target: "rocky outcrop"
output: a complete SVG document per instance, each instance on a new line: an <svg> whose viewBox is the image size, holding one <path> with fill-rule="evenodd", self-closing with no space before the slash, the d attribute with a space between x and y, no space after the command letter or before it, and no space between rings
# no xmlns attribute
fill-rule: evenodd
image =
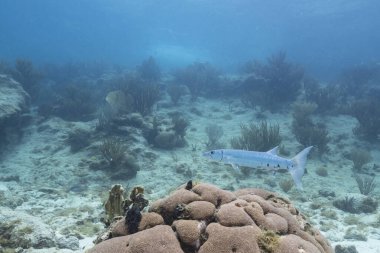
<svg viewBox="0 0 380 253"><path fill-rule="evenodd" d="M0 123L5 121L11 118L17 117L19 115L24 112L27 107L27 103L29 99L29 95L25 91L20 84L11 78L5 75L0 75Z"/></svg>
<svg viewBox="0 0 380 253"><path fill-rule="evenodd" d="M20 84L11 78L5 75L0 75L0 154L2 149L2 147L6 144L15 142L20 136L20 128L25 122L28 118L23 113L27 110L28 106L29 97L28 93L24 90Z"/></svg>

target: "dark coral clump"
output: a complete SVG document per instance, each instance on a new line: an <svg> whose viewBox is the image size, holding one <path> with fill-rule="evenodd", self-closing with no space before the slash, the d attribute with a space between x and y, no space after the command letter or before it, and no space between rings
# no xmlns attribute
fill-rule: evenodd
<svg viewBox="0 0 380 253"><path fill-rule="evenodd" d="M333 205L337 208L346 212L353 213L372 213L376 212L378 206L378 202L373 198L367 196L359 197L350 197L346 196L346 197L342 199L338 199L333 201Z"/></svg>
<svg viewBox="0 0 380 253"><path fill-rule="evenodd" d="M156 82L160 80L161 76L161 72L160 68L153 57L151 55L150 57L142 62L142 64L138 67L137 71L139 75L143 80L152 81Z"/></svg>
<svg viewBox="0 0 380 253"><path fill-rule="evenodd" d="M138 112L142 115L146 115L150 113L152 109L155 104L159 99L161 95L160 88L157 82L151 80L147 81L138 76L132 75L128 75L119 80L121 89L124 93L132 98L132 112Z"/></svg>
<svg viewBox="0 0 380 253"><path fill-rule="evenodd" d="M221 145L220 140L223 135L223 130L222 126L215 124L211 124L205 127L205 131L207 135L208 139L206 143L205 143L207 148L209 149L220 148Z"/></svg>
<svg viewBox="0 0 380 253"><path fill-rule="evenodd" d="M299 94L304 76L304 72L302 68L287 61L285 52L280 52L269 57L266 64L262 64L258 62L255 62L248 71L251 75L243 82L243 92L242 99L245 104L251 107L259 106L272 111L277 111L285 106L295 101Z"/></svg>
<svg viewBox="0 0 380 253"><path fill-rule="evenodd" d="M138 232L138 227L140 222L142 218L141 211L139 207L135 205L131 205L133 206L127 210L126 214L125 223L128 228L128 232L131 234Z"/></svg>
<svg viewBox="0 0 380 253"><path fill-rule="evenodd" d="M358 172L362 171L364 165L370 162L371 162L372 158L371 153L366 150L358 148L354 148L347 154L347 158L353 162L353 170L354 172Z"/></svg>
<svg viewBox="0 0 380 253"><path fill-rule="evenodd" d="M305 99L309 102L317 105L315 112L321 114L332 114L338 112L337 108L340 102L341 98L341 92L338 86L330 84L323 86L319 84L316 80L312 79L308 79L304 81L304 87Z"/></svg>
<svg viewBox="0 0 380 253"><path fill-rule="evenodd" d="M166 90L171 99L172 102L176 105L177 105L182 96L186 95L188 92L188 90L186 86L184 85L174 84L167 86L167 90Z"/></svg>
<svg viewBox="0 0 380 253"><path fill-rule="evenodd" d="M15 63L14 68L10 70L12 77L22 85L23 87L34 99L37 94L38 92L38 85L42 79L43 78L43 74L38 70L35 67L31 61L24 59L18 59Z"/></svg>
<svg viewBox="0 0 380 253"><path fill-rule="evenodd" d="M89 92L90 87L88 87L84 84L71 84L59 90L53 91L49 98L39 105L38 111L40 115L47 117L52 116L56 116L69 121L87 121L93 118L96 107L95 98L91 92Z"/></svg>
<svg viewBox="0 0 380 253"><path fill-rule="evenodd" d="M353 129L354 134L368 141L373 142L377 141L379 137L380 133L380 102L377 95L377 97L369 97L352 103L350 108L349 113L358 120L358 125Z"/></svg>
<svg viewBox="0 0 380 253"><path fill-rule="evenodd" d="M190 124L188 120L182 116L176 113L175 113L170 116L171 117L171 121L168 125L165 119L162 120L155 117L153 121L151 126L143 130L143 134L146 140L151 144L158 148L166 149L170 150L175 148L184 147L187 143L185 138L187 130Z"/></svg>
<svg viewBox="0 0 380 253"><path fill-rule="evenodd" d="M142 217L141 211L147 206L148 206L149 201L144 198L144 189L141 187L134 187L131 192L130 194L130 198L125 200L124 202L125 218L125 225L127 226L129 234L133 234L137 232L138 232L138 228L141 221Z"/></svg>
<svg viewBox="0 0 380 253"><path fill-rule="evenodd" d="M359 201L354 198L355 197L350 197L346 196L344 199L340 199L333 201L333 205L337 208L346 212L353 213L359 213L359 211L356 207L356 202Z"/></svg>
<svg viewBox="0 0 380 253"><path fill-rule="evenodd" d="M190 122L185 118L181 116L177 115L173 115L172 118L172 129L175 133L178 136L182 139L184 139L187 130L190 124Z"/></svg>
<svg viewBox="0 0 380 253"><path fill-rule="evenodd" d="M90 145L90 136L91 136L89 132L81 129L77 129L71 132L70 132L66 140L66 141L70 146L70 151L74 153L75 153L86 147Z"/></svg>
<svg viewBox="0 0 380 253"><path fill-rule="evenodd" d="M99 147L99 150L102 155L103 159L99 162L90 164L90 168L96 170L103 170L110 173L110 178L119 180L122 179L129 179L135 177L140 168L132 151L127 154L127 150L123 144L119 141L110 137L109 139L105 139Z"/></svg>
<svg viewBox="0 0 380 253"><path fill-rule="evenodd" d="M210 64L208 63L195 62L183 69L177 70L174 74L175 80L174 80L177 84L186 85L189 89L192 100L194 100L200 96L214 96L219 94L220 80L218 71Z"/></svg>
<svg viewBox="0 0 380 253"><path fill-rule="evenodd" d="M351 245L350 246L336 245L335 249L335 253L358 253L358 252L355 246Z"/></svg>
<svg viewBox="0 0 380 253"><path fill-rule="evenodd" d="M309 103L299 103L294 106L292 126L292 130L298 142L302 144L304 147L311 146L315 146L317 149L319 154L321 155L327 152L329 149L327 145L330 139L328 136L328 131L325 125L321 123L314 123L310 116L314 112L317 107L315 104Z"/></svg>
<svg viewBox="0 0 380 253"><path fill-rule="evenodd" d="M343 97L347 100L353 99L361 99L366 97L371 94L369 92L380 80L380 67L375 64L366 64L368 65L363 65L351 67L344 70L341 75L338 85Z"/></svg>
<svg viewBox="0 0 380 253"><path fill-rule="evenodd" d="M105 139L100 146L100 151L103 156L108 162L110 164L110 168L115 169L120 166L125 156L125 148L119 140L113 139L109 138L111 139Z"/></svg>

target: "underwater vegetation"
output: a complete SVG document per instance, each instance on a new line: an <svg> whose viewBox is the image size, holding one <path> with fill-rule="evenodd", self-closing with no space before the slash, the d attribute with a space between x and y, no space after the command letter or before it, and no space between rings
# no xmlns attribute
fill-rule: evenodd
<svg viewBox="0 0 380 253"><path fill-rule="evenodd" d="M369 63L371 64L366 64L350 67L342 71L340 78L338 82L338 86L345 100L356 99L361 99L368 96L375 89L379 89L380 82L380 69L379 65L374 63Z"/></svg>
<svg viewBox="0 0 380 253"><path fill-rule="evenodd" d="M100 151L105 159L107 160L110 165L110 169L115 169L119 167L123 161L126 149L125 148L121 142L115 139L111 138L109 139L105 139L100 146Z"/></svg>
<svg viewBox="0 0 380 253"><path fill-rule="evenodd" d="M340 103L339 99L342 95L340 90L337 85L329 84L322 86L317 80L310 78L305 78L303 83L305 100L307 103L316 104L315 113L322 114L335 114L339 111L337 107Z"/></svg>
<svg viewBox="0 0 380 253"><path fill-rule="evenodd" d="M174 74L174 82L178 85L183 85L187 86L193 101L199 96L214 97L219 94L219 88L220 82L219 73L212 65L208 63L195 62L185 68L177 70Z"/></svg>
<svg viewBox="0 0 380 253"><path fill-rule="evenodd" d="M206 143L205 144L208 149L211 149L220 148L222 144L221 145L220 140L223 135L223 129L220 125L214 124L210 124L205 127L205 131L208 139Z"/></svg>
<svg viewBox="0 0 380 253"><path fill-rule="evenodd" d="M90 168L96 170L102 170L108 173L112 179L122 179L126 180L132 178L136 176L137 172L140 168L133 153L128 151L122 142L113 138L105 138L99 146L99 151L103 158L100 161L90 164Z"/></svg>
<svg viewBox="0 0 380 253"><path fill-rule="evenodd" d="M56 116L68 121L87 121L92 119L96 109L96 105L95 98L92 93L88 91L89 87L87 87L85 83L80 84L76 83L77 84L71 84L66 86L59 91L57 90L53 92L48 100L44 100L39 104L38 111L39 114L45 117Z"/></svg>
<svg viewBox="0 0 380 253"><path fill-rule="evenodd" d="M177 105L180 99L189 92L187 86L183 85L174 84L170 84L169 86L168 84L167 90L166 90L172 101L174 105Z"/></svg>
<svg viewBox="0 0 380 253"><path fill-rule="evenodd" d="M152 82L151 80L147 81L135 75L126 75L121 81L120 85L121 89L128 97L132 99L132 107L131 112L138 112L142 115L146 115L150 113L154 104L159 100L160 96L160 91L159 86L156 82Z"/></svg>
<svg viewBox="0 0 380 253"><path fill-rule="evenodd" d="M90 145L90 139L91 135L90 132L80 129L76 129L68 134L66 141L67 143L70 147L70 151L74 153L75 153L84 148Z"/></svg>
<svg viewBox="0 0 380 253"><path fill-rule="evenodd" d="M169 115L171 121L169 125L165 124L164 120L161 120L154 116L151 126L143 130L143 134L146 140L155 147L169 150L180 147L184 147L187 143L185 138L187 130L190 124L190 122L185 118L176 113Z"/></svg>
<svg viewBox="0 0 380 253"><path fill-rule="evenodd" d="M280 128L278 124L269 124L265 121L261 121L260 123L255 124L253 122L247 125L243 124L240 126L241 130L241 134L240 137L235 137L231 139L231 146L235 149L240 149L254 151L267 151L274 147L279 145L282 139L280 135Z"/></svg>
<svg viewBox="0 0 380 253"><path fill-rule="evenodd" d="M356 175L354 176L361 194L368 196L369 195L373 192L376 186L376 183L374 182L375 178L375 176L370 177L368 176L359 176L358 174L354 174Z"/></svg>
<svg viewBox="0 0 380 253"><path fill-rule="evenodd" d="M352 148L347 156L347 158L353 162L353 168L352 168L354 172L360 172L365 164L371 162L372 158L371 153L366 150L358 148Z"/></svg>
<svg viewBox="0 0 380 253"><path fill-rule="evenodd" d="M321 123L314 123L311 117L312 113L316 110L317 106L316 104L308 103L298 103L293 106L293 112L292 131L296 138L298 142L302 144L305 147L309 146L313 146L317 148L319 155L326 153L329 149L327 145L330 139L328 136L328 131L325 125Z"/></svg>
<svg viewBox="0 0 380 253"><path fill-rule="evenodd" d="M380 103L379 96L375 97L370 97L362 100L358 100L352 103L350 109L349 113L357 119L358 123L357 127L353 129L354 134L370 142L374 142L379 140L380 130Z"/></svg>
<svg viewBox="0 0 380 253"><path fill-rule="evenodd" d="M159 65L158 65L153 57L149 57L148 59L144 60L140 66L138 66L137 71L138 75L144 80L153 82L157 82L160 81L161 77L161 71Z"/></svg>
<svg viewBox="0 0 380 253"><path fill-rule="evenodd" d="M250 107L262 106L265 109L275 112L276 111L282 110L288 105L294 102L299 94L304 76L304 71L301 67L287 61L285 52L280 52L273 55L268 58L266 63L254 62L247 64L246 71L250 76L245 79L243 83L242 98L243 103Z"/></svg>
<svg viewBox="0 0 380 253"><path fill-rule="evenodd" d="M31 61L24 59L19 59L15 61L14 67L10 71L11 76L17 81L19 82L32 98L33 99L34 99L38 92L39 87L38 86L40 82L43 78L43 74L38 70L35 67Z"/></svg>
<svg viewBox="0 0 380 253"><path fill-rule="evenodd" d="M333 205L337 208L346 212L357 214L360 213L372 213L376 212L378 206L378 202L373 198L368 196L358 197L353 197L346 196L343 198L337 199L333 201Z"/></svg>
<svg viewBox="0 0 380 253"><path fill-rule="evenodd" d="M358 213L358 211L356 207L355 206L355 201L358 201L353 197L349 197L347 196L343 199L339 200L335 200L333 203L333 205L337 208L346 212L353 213Z"/></svg>

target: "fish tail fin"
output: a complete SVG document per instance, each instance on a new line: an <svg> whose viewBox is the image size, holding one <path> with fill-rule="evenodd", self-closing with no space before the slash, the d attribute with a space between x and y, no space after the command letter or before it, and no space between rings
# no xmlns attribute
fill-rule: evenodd
<svg viewBox="0 0 380 253"><path fill-rule="evenodd" d="M307 156L310 151L312 148L312 146L311 146L304 149L291 159L293 163L294 166L293 167L289 169L289 171L294 181L294 182L298 189L302 190L303 189L301 180L303 176L305 171L305 167L307 159Z"/></svg>

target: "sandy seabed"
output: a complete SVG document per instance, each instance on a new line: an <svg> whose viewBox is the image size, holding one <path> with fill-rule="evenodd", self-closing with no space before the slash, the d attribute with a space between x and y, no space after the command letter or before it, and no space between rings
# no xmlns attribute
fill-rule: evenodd
<svg viewBox="0 0 380 253"><path fill-rule="evenodd" d="M93 245L92 241L103 227L100 219L104 212L102 204L106 198L108 191L113 184L119 183L128 188L138 185L144 185L146 198L152 201L167 195L174 189L189 180L207 182L229 190L250 187L258 187L277 192L291 200L299 210L307 216L311 224L320 229L332 244L355 245L359 252L373 253L380 252L380 214L349 214L335 208L332 204L334 198L320 196L319 190L335 191L336 197L360 194L355 180L352 174L352 162L343 156L353 148L362 148L370 151L374 160L368 165L380 164L380 151L378 147L358 140L352 132L357 120L348 116L328 116L314 119L326 124L331 138L329 145L330 151L320 158L313 153L308 159L307 168L308 173L303 177L304 192L299 192L294 187L288 193L283 192L278 184L280 180L291 178L289 173L258 173L254 171L247 177L239 175L229 166L208 161L202 157L202 152L206 150L205 142L207 138L205 127L211 124L216 124L223 127L224 134L221 140L225 147L229 147L230 139L240 135L240 127L241 123L260 122L254 111L245 107L237 100L224 101L199 99L194 102L184 101L174 108L168 100L160 101L153 114L164 115L170 112L177 111L190 120L190 126L186 133L187 146L169 151L157 149L149 146L139 131L131 132L135 141L130 148L143 150L157 155L157 159L151 160L140 156L138 161L141 168L136 177L127 181L111 180L106 172L90 170L86 162L100 156L98 148L102 140L96 140L88 147L76 153L72 153L66 141L68 133L76 129L94 130L98 121L82 122L67 122L57 118L42 120L36 116L30 126L26 128L21 143L10 148L0 161L0 178L9 178L13 176L18 179L0 181L0 191L2 198L0 217L17 217L37 231L53 235L55 241L72 236L79 238L79 249L55 249L51 248L29 249L22 252L82 252ZM264 112L267 122L279 124L284 147L292 156L299 152L302 148L291 132L291 113L275 114ZM348 228L352 228L365 237L367 242L344 238ZM327 177L318 176L315 171L321 167L325 167L329 173ZM353 225L346 224L347 217L355 217L358 223ZM179 167L186 168L187 174L179 174ZM373 196L379 196L380 187L376 187ZM317 202L321 208L314 209L310 207ZM202 115L193 114L195 107ZM336 215L325 215L332 212Z"/></svg>

